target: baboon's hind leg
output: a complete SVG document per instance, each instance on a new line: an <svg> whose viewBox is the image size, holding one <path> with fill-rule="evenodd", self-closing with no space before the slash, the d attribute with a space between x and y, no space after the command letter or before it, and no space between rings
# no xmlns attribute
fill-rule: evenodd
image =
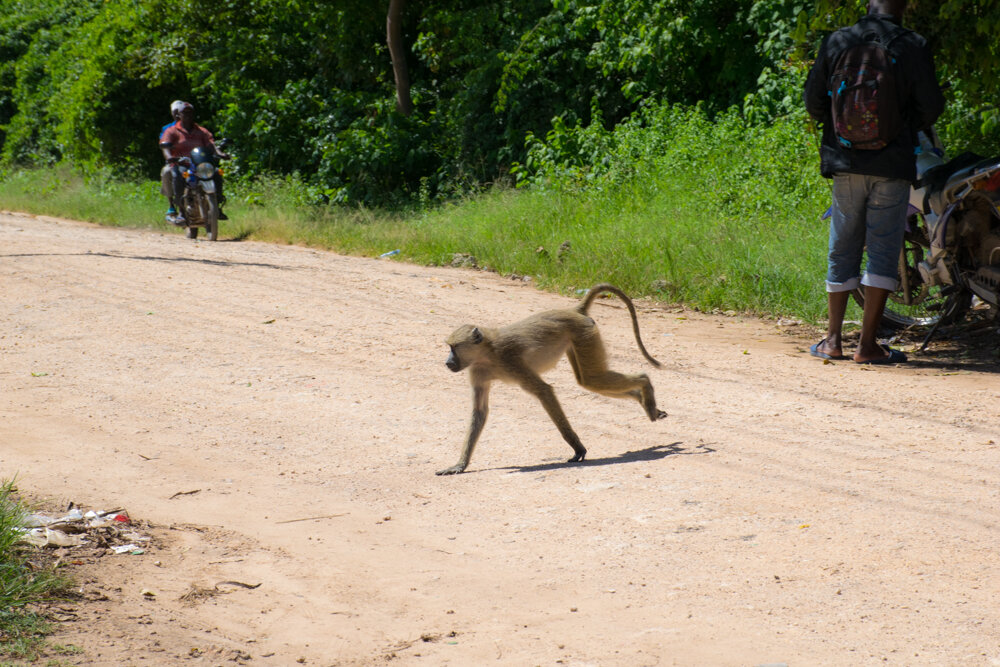
<svg viewBox="0 0 1000 667"><path fill-rule="evenodd" d="M651 421L665 418L667 413L657 408L653 386L646 373L626 374L610 370L607 366L606 355L600 337L595 335L584 340L574 342L567 352L570 363L579 384L590 391L615 398L633 398L641 404Z"/></svg>

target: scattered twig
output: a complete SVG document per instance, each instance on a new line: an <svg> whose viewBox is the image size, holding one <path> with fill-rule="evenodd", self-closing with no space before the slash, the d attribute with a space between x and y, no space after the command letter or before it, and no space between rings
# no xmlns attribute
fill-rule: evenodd
<svg viewBox="0 0 1000 667"><path fill-rule="evenodd" d="M274 523L279 524L284 524L296 522L318 520L335 518L344 516L350 513L341 513L339 514L318 516L278 521Z"/></svg>
<svg viewBox="0 0 1000 667"><path fill-rule="evenodd" d="M169 499L173 499L179 496L198 494L202 489L195 489L197 490L178 492L172 495Z"/></svg>
<svg viewBox="0 0 1000 667"><path fill-rule="evenodd" d="M117 509L107 510L97 512L98 517L104 517L110 515L116 515L125 511L124 508L115 508Z"/></svg>
<svg viewBox="0 0 1000 667"><path fill-rule="evenodd" d="M253 584L249 584L237 581L231 580L225 580L227 581L222 581L215 584L216 588L223 585L232 585L240 587L247 589L255 589L261 586L262 583Z"/></svg>
<svg viewBox="0 0 1000 667"><path fill-rule="evenodd" d="M399 651L402 651L408 649L412 646L414 642L410 641L403 641L398 644L387 649L383 650L383 654L387 656L394 654Z"/></svg>
<svg viewBox="0 0 1000 667"><path fill-rule="evenodd" d="M195 601L216 596L224 593L216 588L208 588L199 586L195 584L191 584L189 590L180 596L178 599L185 602L193 604Z"/></svg>

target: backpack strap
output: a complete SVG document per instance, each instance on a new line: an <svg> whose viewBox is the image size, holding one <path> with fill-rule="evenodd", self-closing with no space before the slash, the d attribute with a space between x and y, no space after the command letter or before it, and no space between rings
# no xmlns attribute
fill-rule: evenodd
<svg viewBox="0 0 1000 667"><path fill-rule="evenodd" d="M856 23L852 28L854 28L854 34L863 43L875 41L890 53L894 65L896 61L896 55L891 48L891 44L897 39L910 31L898 25L892 24L890 29L885 31L871 30L871 29L862 31Z"/></svg>

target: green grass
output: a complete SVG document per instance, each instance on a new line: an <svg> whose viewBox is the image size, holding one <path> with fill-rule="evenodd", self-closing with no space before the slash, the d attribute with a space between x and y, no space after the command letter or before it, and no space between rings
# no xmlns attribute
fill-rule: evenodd
<svg viewBox="0 0 1000 667"><path fill-rule="evenodd" d="M0 667L11 665L24 664L15 661L35 662L42 657L45 645L45 638L51 632L52 626L39 615L25 612L21 610L1 610L0 615L0 661Z"/></svg>
<svg viewBox="0 0 1000 667"><path fill-rule="evenodd" d="M28 562L29 547L20 541L27 511L14 497L15 489L13 480L0 482L0 666L17 663L10 660L35 661L45 654L62 653L70 649L47 646L45 638L52 628L43 616L33 610L35 604L58 596L68 585L66 579L49 570L38 570Z"/></svg>
<svg viewBox="0 0 1000 667"><path fill-rule="evenodd" d="M829 200L829 188L818 174L817 157L802 123L791 119L768 128L748 128L733 116L710 123L696 111L660 110L653 112L641 126L621 126L600 136L609 164L599 174L588 165L574 166L548 148L535 162L533 187L513 189L497 187L473 198L399 212L317 205L311 188L291 178L227 183L229 221L221 223L220 237L305 245L371 257L399 248L398 259L428 265L449 265L456 252L474 255L479 266L503 273L531 276L542 288L569 293L607 280L634 294L699 308L771 316L792 316L814 323L825 318L826 225L819 219ZM176 231L163 221L165 205L156 182L94 182L65 167L7 172L0 182L0 207L114 225ZM559 246L568 240L570 251L558 254Z"/></svg>

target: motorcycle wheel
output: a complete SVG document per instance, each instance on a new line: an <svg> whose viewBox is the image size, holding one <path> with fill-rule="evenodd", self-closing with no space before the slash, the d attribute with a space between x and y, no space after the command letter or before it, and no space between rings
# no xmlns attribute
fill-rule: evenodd
<svg viewBox="0 0 1000 667"><path fill-rule="evenodd" d="M901 297L901 292L896 292L890 295L881 322L883 327L894 331L915 327L930 327L939 323L945 325L955 323L962 319L970 307L972 294L966 291L943 294L940 287L934 287L935 294L930 295L919 304L905 305ZM860 307L864 308L864 285L852 292L852 296Z"/></svg>
<svg viewBox="0 0 1000 667"><path fill-rule="evenodd" d="M219 221L218 217L219 211L215 193L207 193L206 198L207 202L205 220L207 227L208 241L216 241L218 236L218 225Z"/></svg>
<svg viewBox="0 0 1000 667"><path fill-rule="evenodd" d="M911 227L915 230L905 233L901 264L905 267L907 282L901 281L900 289L890 294L881 322L882 326L892 330L899 330L911 327L929 327L938 323L949 324L959 321L970 307L972 294L964 290L958 292L953 286L943 285L930 286L924 282L917 267L918 263L924 259L926 249L929 245L922 221L918 225L911 217ZM864 285L851 292L855 301L863 310L864 304ZM908 291L902 287L908 282Z"/></svg>

